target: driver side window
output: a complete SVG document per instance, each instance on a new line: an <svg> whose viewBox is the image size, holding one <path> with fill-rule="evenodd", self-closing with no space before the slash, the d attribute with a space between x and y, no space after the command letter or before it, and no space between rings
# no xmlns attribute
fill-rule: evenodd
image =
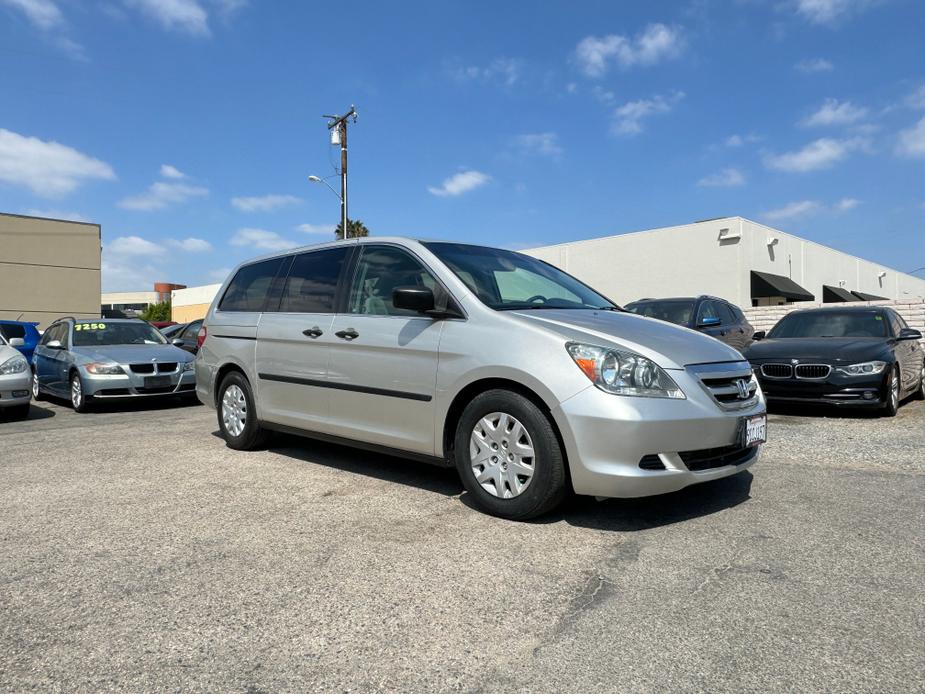
<svg viewBox="0 0 925 694"><path fill-rule="evenodd" d="M434 292L435 304L438 308L445 307L448 299L446 293L422 263L405 251L396 247L365 245L354 275L348 303L348 313L371 315L414 316L420 315L414 311L396 308L392 302L392 291L398 287L428 287Z"/></svg>

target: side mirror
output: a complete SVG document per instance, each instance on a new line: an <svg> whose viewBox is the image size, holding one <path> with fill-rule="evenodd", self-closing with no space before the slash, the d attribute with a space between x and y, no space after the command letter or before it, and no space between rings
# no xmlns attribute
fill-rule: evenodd
<svg viewBox="0 0 925 694"><path fill-rule="evenodd" d="M921 340L923 336L921 332L918 330L910 328L903 328L900 332L897 339L900 340Z"/></svg>
<svg viewBox="0 0 925 694"><path fill-rule="evenodd" d="M721 319L717 317L703 317L698 324L698 327L713 327L721 324Z"/></svg>
<svg viewBox="0 0 925 694"><path fill-rule="evenodd" d="M393 290L392 297L392 303L395 308L415 311L419 313L426 313L435 309L435 302L434 295L431 289L424 287L397 287Z"/></svg>
<svg viewBox="0 0 925 694"><path fill-rule="evenodd" d="M9 339L10 346L15 347L24 347L25 343L24 339L19 337L15 337Z"/></svg>
<svg viewBox="0 0 925 694"><path fill-rule="evenodd" d="M55 339L48 342L45 346L50 349L57 350L63 349L63 346L60 340Z"/></svg>
<svg viewBox="0 0 925 694"><path fill-rule="evenodd" d="M766 336L766 331L757 331L753 334L752 339L755 341L759 341L765 338Z"/></svg>
<svg viewBox="0 0 925 694"><path fill-rule="evenodd" d="M181 346L184 344L183 340L176 338L175 338L170 341L170 345L171 344L175 346Z"/></svg>

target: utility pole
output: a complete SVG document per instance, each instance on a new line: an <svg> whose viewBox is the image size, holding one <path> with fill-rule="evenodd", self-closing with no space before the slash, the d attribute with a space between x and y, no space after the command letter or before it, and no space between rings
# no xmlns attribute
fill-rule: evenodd
<svg viewBox="0 0 925 694"><path fill-rule="evenodd" d="M331 132L331 144L340 144L341 150L341 222L345 240L349 237L348 218L347 165L347 132L348 120L352 118L355 124L358 114L352 104L350 110L341 116L331 115L322 116L329 119L328 128Z"/></svg>

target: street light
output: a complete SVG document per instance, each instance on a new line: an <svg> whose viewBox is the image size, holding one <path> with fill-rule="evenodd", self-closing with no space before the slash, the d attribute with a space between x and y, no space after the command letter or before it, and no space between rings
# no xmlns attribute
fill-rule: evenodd
<svg viewBox="0 0 925 694"><path fill-rule="evenodd" d="M314 175L309 175L308 180L313 183L317 183L324 184L340 201L341 197L340 195L326 180Z"/></svg>

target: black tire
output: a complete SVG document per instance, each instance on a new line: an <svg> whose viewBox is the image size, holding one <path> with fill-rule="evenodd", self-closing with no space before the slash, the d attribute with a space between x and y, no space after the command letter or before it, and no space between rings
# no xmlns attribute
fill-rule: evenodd
<svg viewBox="0 0 925 694"><path fill-rule="evenodd" d="M491 390L478 395L467 405L458 422L454 440L454 456L457 469L464 486L478 507L491 515L514 520L527 520L551 511L562 502L568 491L564 456L557 436L549 417L529 399L517 393L505 390ZM523 425L533 444L534 455L532 462L534 473L519 495L509 498L502 498L488 491L478 482L470 456L470 439L476 426L483 418L493 413L503 413L513 416Z"/></svg>
<svg viewBox="0 0 925 694"><path fill-rule="evenodd" d="M32 376L32 383L31 387L32 393L32 397L33 401L42 401L46 399L45 395L41 390L38 384L38 380L36 372L33 369Z"/></svg>
<svg viewBox="0 0 925 694"><path fill-rule="evenodd" d="M884 398L884 403L882 411L882 416L887 417L895 417L898 412L901 396L901 392L894 390L894 383L899 383L899 373L897 368L892 369L885 385Z"/></svg>
<svg viewBox="0 0 925 694"><path fill-rule="evenodd" d="M85 395L83 385L79 375L76 371L71 373L70 382L69 393L71 405L75 412L80 413L87 413L91 408L92 397ZM78 387L79 395L75 393L75 382Z"/></svg>
<svg viewBox="0 0 925 694"><path fill-rule="evenodd" d="M913 397L917 400L925 400L925 364L924 362L921 370L919 386L915 392Z"/></svg>
<svg viewBox="0 0 925 694"><path fill-rule="evenodd" d="M247 379L239 372L231 372L223 379L219 388L216 406L219 427L227 446L235 450L255 450L264 446L268 440L269 432L261 427L256 417L256 409L251 388ZM229 430L226 425L223 414L223 402L227 391L233 387L239 388L245 401L243 430L236 434Z"/></svg>

